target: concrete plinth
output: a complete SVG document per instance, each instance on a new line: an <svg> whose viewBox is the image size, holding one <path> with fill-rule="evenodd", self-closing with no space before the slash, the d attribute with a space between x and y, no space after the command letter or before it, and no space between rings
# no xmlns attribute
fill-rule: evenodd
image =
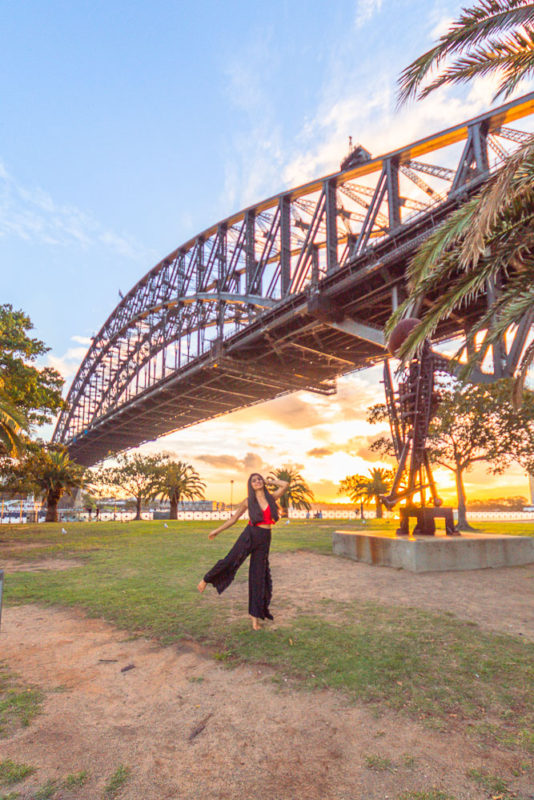
<svg viewBox="0 0 534 800"><path fill-rule="evenodd" d="M342 530L333 532L333 552L368 564L401 568L415 572L467 570L495 567L523 565L534 562L534 537L465 533L460 536L448 536L442 535L397 537L394 533Z"/></svg>

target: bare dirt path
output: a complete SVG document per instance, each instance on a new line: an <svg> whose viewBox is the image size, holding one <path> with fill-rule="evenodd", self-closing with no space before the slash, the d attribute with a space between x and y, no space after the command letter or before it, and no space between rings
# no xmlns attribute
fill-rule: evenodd
<svg viewBox="0 0 534 800"><path fill-rule="evenodd" d="M300 606L311 607L320 599L347 601L358 599L403 607L410 606L431 611L450 612L461 619L475 622L486 630L521 635L534 641L534 563L526 566L453 572L413 573L404 570L377 567L345 559L304 552L275 554L273 558L273 572L277 597L283 607L292 599Z"/></svg>
<svg viewBox="0 0 534 800"><path fill-rule="evenodd" d="M0 565L6 574L16 572L40 572L52 570L62 571L71 569L78 566L81 566L83 562L78 561L74 559L58 558L47 558L43 559L25 562L20 560L10 559L4 559Z"/></svg>
<svg viewBox="0 0 534 800"><path fill-rule="evenodd" d="M306 692L277 688L264 668L240 667L230 670L194 645L161 647L146 639L128 640L127 634L100 620L88 619L78 612L27 606L3 610L0 658L26 682L39 685L45 692L44 713L6 739L0 740L0 760L9 758L38 766L38 772L18 788L21 800L32 797L40 785L86 769L90 776L86 785L74 791L61 789L56 798L90 800L103 797L105 782L121 763L130 767L131 775L118 796L126 800L157 800L161 798L221 800L382 800L398 798L402 791L421 791L436 787L460 800L481 800L489 795L465 775L469 769L509 775L518 758L507 751L484 751L460 733L439 733L388 711L377 716L371 707L349 705L342 695L327 691ZM297 603L311 606L324 596L347 601L357 593L362 598L449 611L492 629L533 636L532 611L534 567L424 576L373 567L307 553L273 554L277 623L282 624L287 602L295 590ZM522 797L530 797L525 782L517 785ZM243 584L230 588L243 601ZM297 576L306 574L306 586L294 584Z"/></svg>

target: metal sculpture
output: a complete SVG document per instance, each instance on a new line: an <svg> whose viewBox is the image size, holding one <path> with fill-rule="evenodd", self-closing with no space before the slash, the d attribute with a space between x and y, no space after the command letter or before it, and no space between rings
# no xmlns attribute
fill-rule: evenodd
<svg viewBox="0 0 534 800"><path fill-rule="evenodd" d="M435 373L441 369L446 371L446 360L432 351L429 342L425 339L419 355L404 366L396 391L392 377L388 359L384 362L384 385L393 443L398 465L390 493L380 499L390 511L400 500L407 500L406 505L400 508L400 526L397 531L397 535L409 535L409 517L417 518L413 535L433 535L435 531L435 518L440 517L445 519L446 535L458 535L459 531L454 524L452 509L443 507L442 500L438 495L432 472L426 443L430 422L436 412L439 402L435 389ZM413 318L406 318L395 327L388 342L388 349L393 356L397 355L400 346L420 320ZM426 504L426 491L430 493L431 507ZM413 497L418 494L420 498L420 505L415 505Z"/></svg>

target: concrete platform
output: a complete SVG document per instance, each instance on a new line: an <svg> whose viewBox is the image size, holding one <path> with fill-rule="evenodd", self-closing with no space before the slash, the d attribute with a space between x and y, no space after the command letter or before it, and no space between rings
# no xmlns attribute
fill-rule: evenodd
<svg viewBox="0 0 534 800"><path fill-rule="evenodd" d="M434 536L419 536L397 537L395 533L346 529L333 532L333 552L367 564L400 568L415 572L467 570L507 566L514 566L534 563L534 537L465 533L460 536L449 537L439 533Z"/></svg>

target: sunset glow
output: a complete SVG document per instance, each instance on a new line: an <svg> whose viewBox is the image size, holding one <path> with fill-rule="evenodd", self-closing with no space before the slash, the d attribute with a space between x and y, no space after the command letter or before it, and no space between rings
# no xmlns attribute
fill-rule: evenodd
<svg viewBox="0 0 534 800"><path fill-rule="evenodd" d="M285 463L297 464L303 476L312 488L317 502L332 503L347 503L349 499L337 494L340 481L348 475L365 474L373 467L392 468L393 462L387 462L369 450L370 445L377 436L388 431L387 426L371 425L366 421L366 411L372 404L384 402L381 367L376 367L338 380L338 394L328 397L300 392L262 404L177 432L140 448L144 452L170 452L177 458L191 461L207 483L206 498L229 503L231 498L231 481L234 481L232 499L234 503L244 497L246 479L251 471L265 473ZM518 466L499 476L489 475L483 463L465 474L465 485L468 499L484 499L522 495L529 500L528 479ZM444 468L436 468L435 475L440 494L446 503L455 505L456 497L453 472Z"/></svg>

